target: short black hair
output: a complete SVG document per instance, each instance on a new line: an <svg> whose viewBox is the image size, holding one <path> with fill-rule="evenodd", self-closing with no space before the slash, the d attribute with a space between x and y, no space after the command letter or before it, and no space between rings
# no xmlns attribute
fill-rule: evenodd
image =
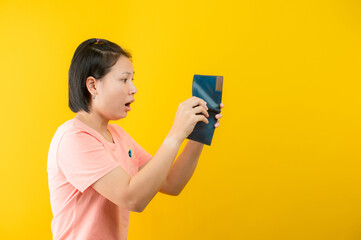
<svg viewBox="0 0 361 240"><path fill-rule="evenodd" d="M69 92L69 106L72 112L76 113L81 110L83 110L89 113L89 105L91 96L86 86L86 79L91 76L99 80L109 72L111 67L116 63L120 56L125 56L131 60L132 56L129 52L123 49L118 45L110 41L103 39L91 38L81 43L77 48L73 56L69 70L68 88Z"/></svg>

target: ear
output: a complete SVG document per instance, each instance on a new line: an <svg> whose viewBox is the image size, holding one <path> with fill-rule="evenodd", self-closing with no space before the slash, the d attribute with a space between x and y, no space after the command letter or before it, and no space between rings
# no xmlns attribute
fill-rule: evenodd
<svg viewBox="0 0 361 240"><path fill-rule="evenodd" d="M90 76L86 79L86 86L88 90L91 95L95 95L97 92L97 81L94 77Z"/></svg>

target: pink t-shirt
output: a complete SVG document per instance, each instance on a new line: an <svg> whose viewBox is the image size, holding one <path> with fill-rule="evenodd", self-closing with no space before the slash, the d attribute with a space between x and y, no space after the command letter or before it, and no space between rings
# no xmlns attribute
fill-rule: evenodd
<svg viewBox="0 0 361 240"><path fill-rule="evenodd" d="M51 206L53 217L51 224L53 239L91 240L96 239L123 240L127 239L130 212L118 206L101 195L90 186L119 165L131 176L135 175L140 167L153 157L139 145L117 124L108 124L108 128L113 137L113 143L107 141L102 135L79 120L75 118L67 121L58 128L54 135L49 148L47 169Z"/></svg>

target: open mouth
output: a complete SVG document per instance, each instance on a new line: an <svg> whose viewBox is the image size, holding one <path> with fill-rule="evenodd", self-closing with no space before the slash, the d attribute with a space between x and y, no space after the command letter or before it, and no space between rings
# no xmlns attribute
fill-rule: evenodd
<svg viewBox="0 0 361 240"><path fill-rule="evenodd" d="M134 99L133 99L124 105L127 107L130 107L130 104L134 102Z"/></svg>

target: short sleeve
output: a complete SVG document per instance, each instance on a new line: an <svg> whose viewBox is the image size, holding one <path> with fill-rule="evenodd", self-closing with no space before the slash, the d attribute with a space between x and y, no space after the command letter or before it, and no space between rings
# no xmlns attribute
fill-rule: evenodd
<svg viewBox="0 0 361 240"><path fill-rule="evenodd" d="M112 157L103 144L96 138L85 131L77 130L74 130L65 132L61 140L60 140L57 154L59 167L63 172L68 182L69 182L77 189L82 192L83 192L90 186L106 174L119 165Z"/></svg>

